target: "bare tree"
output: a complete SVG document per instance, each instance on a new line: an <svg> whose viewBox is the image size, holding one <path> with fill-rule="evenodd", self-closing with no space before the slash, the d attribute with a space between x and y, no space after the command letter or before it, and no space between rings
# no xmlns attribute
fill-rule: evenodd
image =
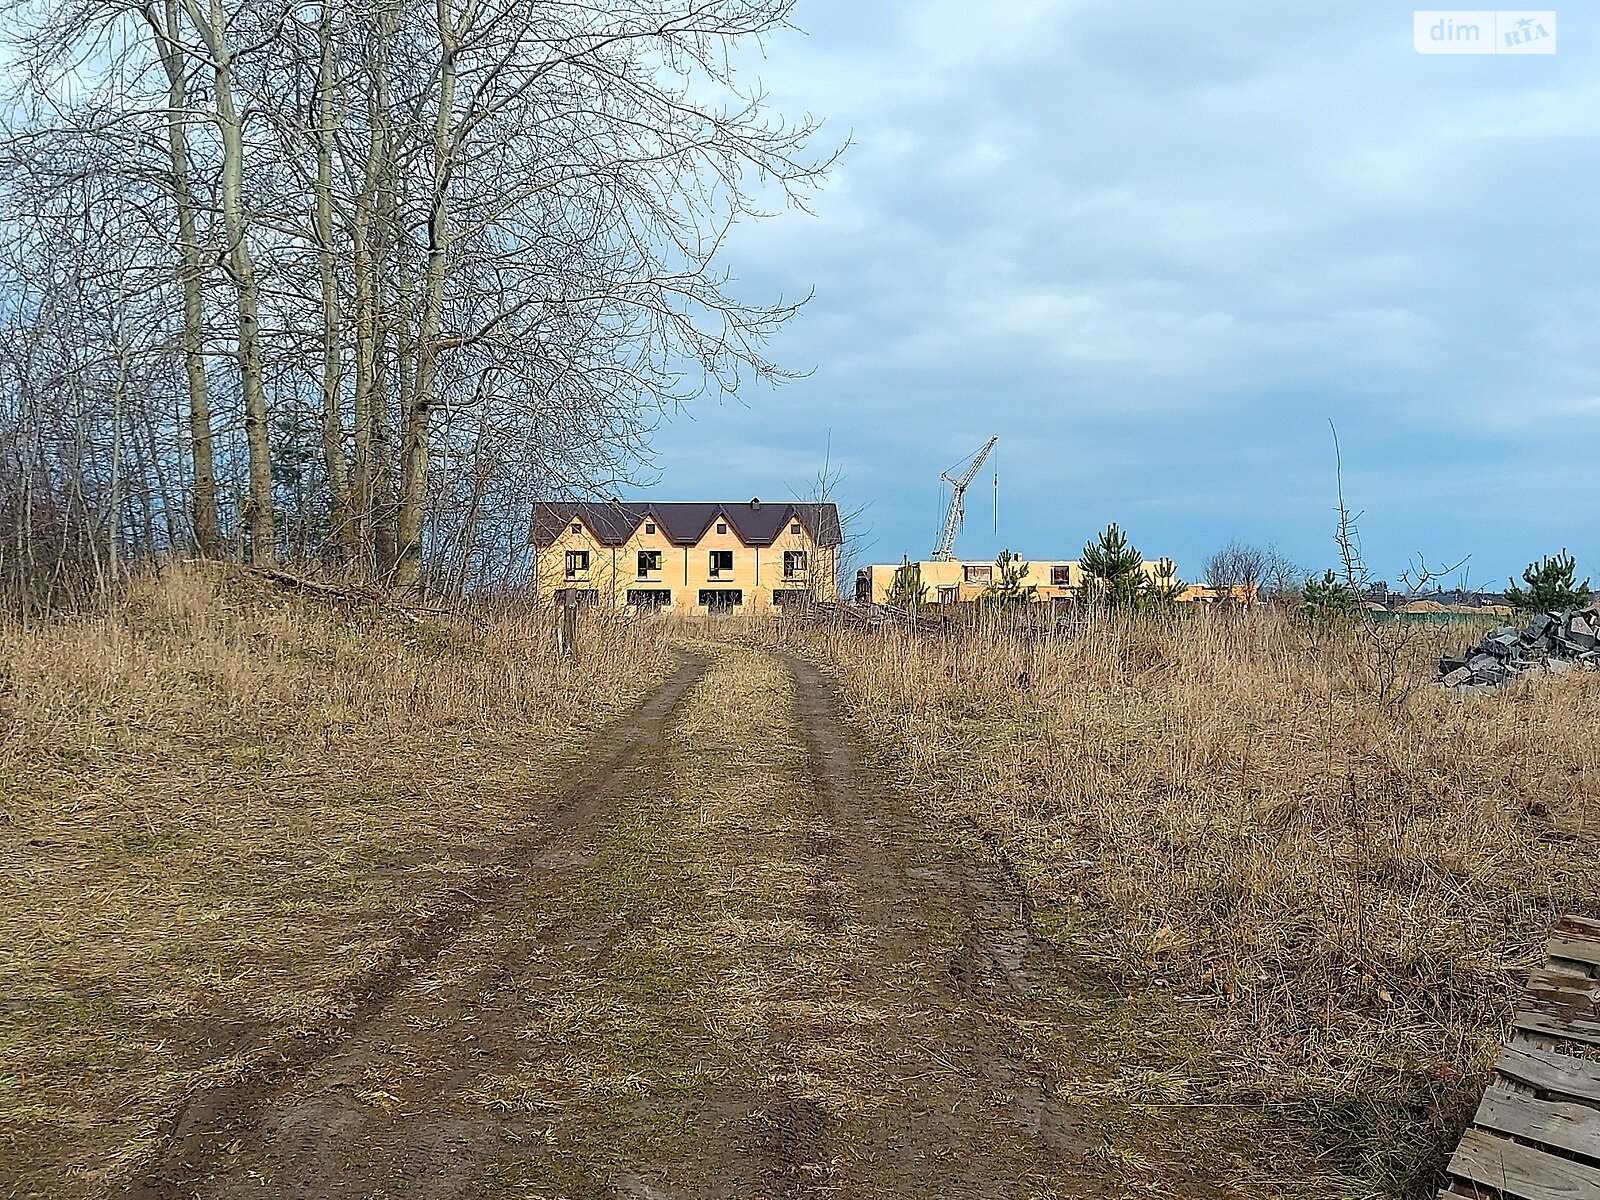
<svg viewBox="0 0 1600 1200"><path fill-rule="evenodd" d="M236 316L235 343L249 466L248 555L252 562L273 562L277 557L269 433L269 417L260 328L260 296L253 245L255 234L247 203L245 131L236 96L236 21L223 0L181 0L183 11L200 43L189 51L203 57L212 75L212 110L206 115L215 127L220 145L219 199L225 239L223 261L235 294Z"/></svg>
<svg viewBox="0 0 1600 1200"><path fill-rule="evenodd" d="M1231 539L1226 545L1211 555L1205 563L1204 579L1207 586L1216 592L1220 601L1239 602L1244 598L1252 598L1258 595L1267 576L1270 559L1269 551Z"/></svg>
<svg viewBox="0 0 1600 1200"><path fill-rule="evenodd" d="M1334 539L1340 555L1339 578L1357 602L1356 617L1368 686L1378 703L1395 709L1403 705L1418 687L1417 659L1437 655L1441 631L1388 613L1370 602L1372 581L1362 553L1359 524L1362 514L1350 510L1343 487L1342 456L1336 428L1330 420L1335 455L1337 522ZM1427 587L1465 566L1466 559L1447 566L1432 566L1420 552L1399 578L1405 595L1414 598Z"/></svg>
<svg viewBox="0 0 1600 1200"><path fill-rule="evenodd" d="M841 510L839 514L841 543L831 554L833 596L851 597L854 593L854 578L858 563L867 548L865 541L867 533L863 519L869 506L863 504ZM832 455L830 429L822 464L803 495L796 498L809 503L838 505L849 477L844 468L835 464ZM813 594L820 596L822 589L822 577L814 575L811 582Z"/></svg>
<svg viewBox="0 0 1600 1200"><path fill-rule="evenodd" d="M195 549L206 557L220 554L223 547L217 501L209 387L205 366L206 342L204 323L203 272L189 141L189 65L182 47L178 0L164 0L160 7L147 3L140 11L151 32L168 86L165 117L170 163L170 190L177 230L177 252L175 268L182 295L183 323L182 349L188 398L190 451L193 468L190 498Z"/></svg>
<svg viewBox="0 0 1600 1200"><path fill-rule="evenodd" d="M53 253L98 286L115 277L117 320L62 329L70 361L51 367L36 346L10 363L20 415L67 394L83 400L84 446L110 447L113 482L100 525L138 524L122 541L155 550L183 527L206 554L234 545L259 562L287 555L420 587L431 576L451 590L471 589L525 561L520 529L533 499L609 486L639 463L659 413L700 395L785 376L763 345L798 305L736 297L719 265L731 226L805 199L832 160L809 152L815 122L785 123L735 69L741 48L788 26L794 0L619 0L376 0L360 6L280 0L3 0L30 68L0 150L0 200L26 254ZM91 169L104 186L94 203L114 241L66 221ZM19 261L17 312L51 309L52 278ZM13 480L23 490L35 465L17 460Z"/></svg>
<svg viewBox="0 0 1600 1200"><path fill-rule="evenodd" d="M1279 601L1289 600L1298 596L1308 573L1306 569L1279 549L1275 543L1269 543L1265 550L1263 580L1268 598Z"/></svg>

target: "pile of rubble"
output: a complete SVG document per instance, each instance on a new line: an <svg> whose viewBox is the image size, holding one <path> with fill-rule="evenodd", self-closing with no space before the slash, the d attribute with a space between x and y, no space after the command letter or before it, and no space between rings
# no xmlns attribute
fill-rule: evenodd
<svg viewBox="0 0 1600 1200"><path fill-rule="evenodd" d="M1494 688L1534 673L1562 673L1577 667L1600 670L1600 610L1593 606L1584 609L1535 614L1524 629L1505 627L1494 631L1462 656L1440 659L1440 685L1449 689Z"/></svg>
<svg viewBox="0 0 1600 1200"><path fill-rule="evenodd" d="M875 631L887 628L900 628L915 632L934 632L941 628L941 622L895 606L860 603L848 603L813 601L804 605L784 610L785 614L842 627Z"/></svg>

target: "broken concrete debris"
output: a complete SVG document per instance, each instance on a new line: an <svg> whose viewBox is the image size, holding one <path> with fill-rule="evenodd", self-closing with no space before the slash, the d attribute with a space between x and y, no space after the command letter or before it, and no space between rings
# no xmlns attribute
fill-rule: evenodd
<svg viewBox="0 0 1600 1200"><path fill-rule="evenodd" d="M1510 626L1497 629L1459 657L1447 655L1440 660L1439 684L1453 690L1496 688L1534 673L1561 674L1578 667L1600 670L1600 610L1593 606L1585 609L1537 613L1520 629Z"/></svg>

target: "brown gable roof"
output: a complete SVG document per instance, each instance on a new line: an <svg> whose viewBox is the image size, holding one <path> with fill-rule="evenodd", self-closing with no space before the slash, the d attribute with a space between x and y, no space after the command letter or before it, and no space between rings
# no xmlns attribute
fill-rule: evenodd
<svg viewBox="0 0 1600 1200"><path fill-rule="evenodd" d="M798 519L817 545L830 548L842 543L842 531L835 503L763 503L756 501L728 504L708 502L612 502L539 503L535 506L531 535L534 545L543 547L554 543L573 520L581 520L603 545L624 545L646 519L654 519L668 539L678 545L698 544L717 519L726 519L741 541L750 546L772 545L792 519Z"/></svg>

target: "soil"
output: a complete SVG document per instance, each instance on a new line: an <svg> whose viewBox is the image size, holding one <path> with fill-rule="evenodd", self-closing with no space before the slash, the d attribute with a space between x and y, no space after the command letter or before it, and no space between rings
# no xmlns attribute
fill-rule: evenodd
<svg viewBox="0 0 1600 1200"><path fill-rule="evenodd" d="M914 801L879 782L838 717L828 681L811 664L754 649L724 647L686 666L599 748L560 804L483 869L481 880L404 939L404 950L351 997L349 1019L312 1037L255 1047L234 1082L191 1095L158 1156L125 1190L140 1200L562 1198L566 1200L709 1200L720 1197L1007 1198L1236 1195L1179 1161L1163 1162L1147 1137L1130 1151L1114 1146L1124 1127L1073 1099L1076 1026L1059 997L1097 984L1035 932L1016 872L974 831L931 828Z"/></svg>

